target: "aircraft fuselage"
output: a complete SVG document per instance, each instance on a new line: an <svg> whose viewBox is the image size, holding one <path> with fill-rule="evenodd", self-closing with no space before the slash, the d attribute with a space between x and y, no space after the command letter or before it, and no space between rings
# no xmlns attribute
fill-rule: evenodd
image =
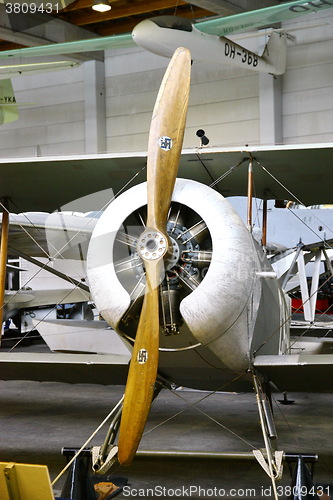
<svg viewBox="0 0 333 500"><path fill-rule="evenodd" d="M190 50L193 61L208 61L220 64L226 64L257 71L275 74L280 74L284 72L284 67L282 70L264 57L259 56L253 52L227 38L201 32L188 19L172 16L163 16L154 18L147 19L139 23L133 30L132 35L134 42L145 49L158 55L170 58L177 47L186 47ZM284 50L284 40L280 50Z"/></svg>

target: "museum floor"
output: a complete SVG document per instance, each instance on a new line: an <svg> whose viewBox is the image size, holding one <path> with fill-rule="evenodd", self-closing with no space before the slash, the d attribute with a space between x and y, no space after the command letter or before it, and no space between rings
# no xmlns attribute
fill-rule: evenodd
<svg viewBox="0 0 333 500"><path fill-rule="evenodd" d="M72 385L45 382L11 381L0 381L1 393L0 427L1 431L0 450L0 461L7 461L39 463L48 465L52 481L66 464L61 452L62 447L80 447L107 415L112 407L122 395L123 386ZM263 447L254 394L217 393L206 397L207 393L183 390L170 392L164 389L154 403L140 449L149 450L186 450L248 452L254 447ZM173 497L192 498L271 498L270 479L254 460L226 460L207 458L148 458L138 457L129 468L120 468L113 473L128 477L129 488L119 494L117 498L169 498ZM321 484L333 483L333 394L290 394L290 398L296 400L293 405L285 406L275 402L275 415L279 437L279 449L290 452L318 453L319 460L315 468L315 482ZM287 466L280 487L281 498L285 498L285 486L291 483ZM104 437L105 427L95 437L92 444L100 445ZM65 475L54 486L56 494L60 494ZM281 399L281 394L276 394L273 399ZM197 400L203 400L194 407Z"/></svg>

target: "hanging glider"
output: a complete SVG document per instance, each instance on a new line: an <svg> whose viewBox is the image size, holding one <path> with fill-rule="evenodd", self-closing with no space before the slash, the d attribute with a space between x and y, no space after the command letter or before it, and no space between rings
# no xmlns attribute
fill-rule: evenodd
<svg viewBox="0 0 333 500"><path fill-rule="evenodd" d="M220 62L274 74L280 74L284 72L285 63L286 45L285 35L276 33L272 34L264 53L260 56L224 37L233 34L268 26L273 26L281 22L299 17L314 12L320 12L333 6L333 0L317 1L307 1L296 1L230 16L203 21L192 24L189 20L171 16L163 16L144 20L135 27L132 34L123 34L78 41L11 50L0 52L0 58L27 57L47 56L110 49L114 50L138 45L152 52L169 58L177 47L185 45L191 52L193 60Z"/></svg>

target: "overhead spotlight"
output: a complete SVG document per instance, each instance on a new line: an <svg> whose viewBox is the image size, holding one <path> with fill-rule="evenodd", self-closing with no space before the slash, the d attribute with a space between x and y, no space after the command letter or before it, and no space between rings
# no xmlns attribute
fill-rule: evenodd
<svg viewBox="0 0 333 500"><path fill-rule="evenodd" d="M92 6L93 11L94 10L102 13L111 10L111 6L107 0L94 0L94 2Z"/></svg>
<svg viewBox="0 0 333 500"><path fill-rule="evenodd" d="M209 140L205 135L205 131L201 129L199 129L198 131L197 129L196 135L200 138L201 142L201 146L205 146L209 144Z"/></svg>

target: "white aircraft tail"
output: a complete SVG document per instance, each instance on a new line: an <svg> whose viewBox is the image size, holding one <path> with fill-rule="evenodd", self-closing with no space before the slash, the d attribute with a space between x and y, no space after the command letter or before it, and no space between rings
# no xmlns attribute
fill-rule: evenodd
<svg viewBox="0 0 333 500"><path fill-rule="evenodd" d="M262 59L271 65L275 69L271 72L275 75L279 75L284 73L286 68L287 42L287 37L285 33L279 33L273 31L270 36L269 40L262 55Z"/></svg>
<svg viewBox="0 0 333 500"><path fill-rule="evenodd" d="M17 107L14 91L10 79L0 80L0 125L14 121L18 119L19 115L18 106Z"/></svg>

